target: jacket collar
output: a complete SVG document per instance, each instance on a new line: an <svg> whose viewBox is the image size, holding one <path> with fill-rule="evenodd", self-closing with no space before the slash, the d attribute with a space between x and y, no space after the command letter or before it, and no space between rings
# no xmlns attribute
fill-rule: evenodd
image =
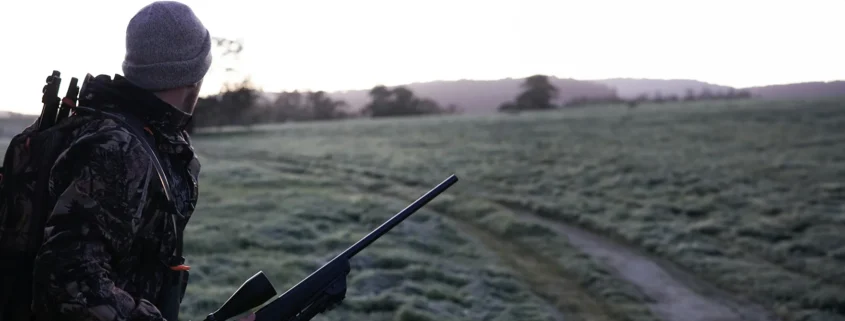
<svg viewBox="0 0 845 321"><path fill-rule="evenodd" d="M80 93L80 105L84 104L93 107L101 107L118 109L139 118L145 125L150 126L155 135L165 140L170 144L159 144L162 149L177 153L190 146L185 129L193 116L165 102L151 92L136 86L120 75L115 75L113 80L109 80L107 75L101 75L89 80L84 93Z"/></svg>

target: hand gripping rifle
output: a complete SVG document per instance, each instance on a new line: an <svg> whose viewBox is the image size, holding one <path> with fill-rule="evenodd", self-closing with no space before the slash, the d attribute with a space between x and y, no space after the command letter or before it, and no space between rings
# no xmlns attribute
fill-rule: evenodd
<svg viewBox="0 0 845 321"><path fill-rule="evenodd" d="M455 183L459 179L452 175L375 229L290 289L255 312L255 321L306 321L321 313L332 309L342 302L346 294L346 279L350 269L349 259L354 256ZM262 272L259 272L244 283L220 308L206 317L204 321L222 321L244 313L260 305L277 294L272 285Z"/></svg>

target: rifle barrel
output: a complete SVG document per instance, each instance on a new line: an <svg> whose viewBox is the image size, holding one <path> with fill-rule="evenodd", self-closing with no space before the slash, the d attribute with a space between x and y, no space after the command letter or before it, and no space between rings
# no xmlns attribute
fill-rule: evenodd
<svg viewBox="0 0 845 321"><path fill-rule="evenodd" d="M338 256L342 257L351 258L385 234L412 214L418 210L440 194L459 180L454 174L449 177L395 215L374 230L352 245Z"/></svg>

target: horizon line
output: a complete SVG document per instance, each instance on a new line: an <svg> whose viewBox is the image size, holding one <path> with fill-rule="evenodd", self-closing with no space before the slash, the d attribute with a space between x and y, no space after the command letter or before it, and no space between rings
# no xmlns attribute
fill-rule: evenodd
<svg viewBox="0 0 845 321"><path fill-rule="evenodd" d="M531 74L534 75L543 75L556 79L571 80L587 82L597 82L609 80L647 80L670 81L695 81L708 85L732 88L738 90L767 87L814 83L824 83L843 82L845 79L825 80L807 81L787 83L777 83L744 87L736 87L690 78L651 78L629 77L617 77L593 79L580 79L569 77L564 77L548 74ZM469 78L432 80L411 82L399 84L378 84L368 88L346 89L330 91L322 91L328 94L337 93L346 93L358 91L366 91L380 85L388 87L408 86L412 85L442 82L457 82L464 81L489 82L507 80L524 79L531 76L525 76L523 77L510 77L490 79L477 79ZM295 91L306 92L311 92L314 90L308 89L298 89L292 90L270 91L265 90L260 86L256 86L259 91L263 93L278 94L278 93ZM6 113L10 115L33 116L39 117L40 113L27 114L3 109L0 109L0 113ZM203 98L219 94L219 92L205 95L199 95Z"/></svg>
<svg viewBox="0 0 845 321"><path fill-rule="evenodd" d="M274 91L265 90L260 86L256 86L261 91L267 93L276 93L296 91L305 92L309 92L322 91L326 93L346 93L350 92L368 90L381 85L388 87L408 86L413 85L441 82L459 82L464 81L489 82L507 80L524 79L533 75L544 75L551 78L589 82L597 82L609 80L648 80L671 81L696 81L704 84L716 86L727 87L739 90L775 86L790 85L812 83L823 83L840 82L845 81L845 78L830 80L822 80L774 83L742 87L737 87L690 78L657 78L635 77L616 77L589 79L581 79L570 77L564 77L548 74L537 73L528 76L518 77L490 78L464 78L442 79L409 82L397 84L388 84L386 83L378 84L365 88L357 88L333 90L316 90L308 88L291 89ZM217 93L202 96L205 97L217 94Z"/></svg>

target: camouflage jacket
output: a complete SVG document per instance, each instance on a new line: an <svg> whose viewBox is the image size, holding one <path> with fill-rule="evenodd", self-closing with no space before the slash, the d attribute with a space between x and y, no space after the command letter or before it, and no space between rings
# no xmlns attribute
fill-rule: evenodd
<svg viewBox="0 0 845 321"><path fill-rule="evenodd" d="M44 241L34 263L33 309L43 320L164 320L155 305L162 285L162 277L168 269L162 261L172 253L175 245L174 216L168 209L160 181L140 140L112 119L102 117L82 116L92 118L75 130L70 141L53 165L49 183L49 208L53 209L46 221ZM160 100L157 96L133 86L119 75L111 82L88 82L94 101L104 106L126 110L146 123L158 149L162 165L168 174L173 196L182 216L175 221L181 231L193 212L198 196L197 178L200 166L184 127L190 119L189 115Z"/></svg>

